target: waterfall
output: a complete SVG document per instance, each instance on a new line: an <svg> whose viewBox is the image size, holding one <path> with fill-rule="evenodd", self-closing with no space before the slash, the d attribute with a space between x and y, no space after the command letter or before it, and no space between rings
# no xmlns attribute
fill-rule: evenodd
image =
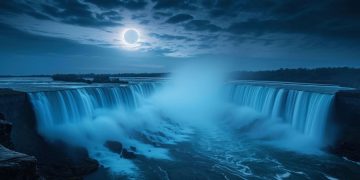
<svg viewBox="0 0 360 180"><path fill-rule="evenodd" d="M332 103L333 95L329 94L283 88L272 86L267 86L240 84L229 84L225 86L225 94L229 99L223 98L222 94L218 95L217 86L191 86L181 83L177 86L171 84L152 82L133 84L125 86L115 86L92 87L40 92L32 92L28 93L36 115L38 132L47 139L51 141L59 140L73 145L87 148L89 155L105 167L109 168L114 172L134 173L137 167L132 161L122 158L118 154L111 152L104 146L104 142L111 140L119 141L127 148L132 146L137 148L137 153L150 158L171 159L166 148L156 146L153 144L173 144L187 140L192 131L191 127L197 127L203 129L215 127L211 123L228 122L217 118L222 116L224 112L237 114L238 107L245 107L250 108L269 118L264 118L263 125L259 124L259 129L255 128L251 129L257 134L263 132L272 134L279 124L268 121L274 119L282 121L281 125L288 124L278 131L297 131L296 135L308 137L321 141L323 133ZM295 146L290 142L295 142L301 146L308 146L293 139L293 134L285 134L285 138L291 137L285 144ZM234 116L234 121L242 121L244 116ZM230 99L230 108L225 110ZM219 84L220 93L224 86ZM232 128L227 124L227 131ZM234 109L232 104L237 104Z"/></svg>
<svg viewBox="0 0 360 180"><path fill-rule="evenodd" d="M296 90L266 86L242 84L231 84L226 86L226 92L231 101L240 106L244 106L249 107L263 114L267 117L276 118L280 118L285 122L291 125L292 128L305 135L311 137L321 138L327 121L333 98L332 94ZM109 87L100 87L73 89L53 91L28 93L35 110L38 121L39 129L47 128L59 124L92 119L97 109L108 109L121 108L125 110L133 109L139 106L142 99L149 96L155 91L158 83L140 83L127 86Z"/></svg>
<svg viewBox="0 0 360 180"><path fill-rule="evenodd" d="M329 115L333 99L333 95L324 93L313 92L296 90L266 86L241 84L230 84L227 88L227 93L230 97L230 100L240 106L244 106L252 108L268 117L275 118L280 118L294 129L309 137L317 139L321 139L324 133L324 129Z"/></svg>
<svg viewBox="0 0 360 180"><path fill-rule="evenodd" d="M38 122L38 128L40 130L61 124L93 119L92 116L94 116L96 110L101 109L108 109L121 108L125 110L135 109L139 105L140 101L152 93L157 85L157 83L141 83L127 86L107 87L101 87L85 88L61 90L56 91L34 92L28 94L34 107Z"/></svg>

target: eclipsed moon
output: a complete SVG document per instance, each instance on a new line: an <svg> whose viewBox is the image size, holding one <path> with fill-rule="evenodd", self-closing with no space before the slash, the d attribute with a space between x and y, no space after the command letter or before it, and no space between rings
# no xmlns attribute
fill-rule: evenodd
<svg viewBox="0 0 360 180"><path fill-rule="evenodd" d="M126 30L123 36L125 42L129 44L135 44L139 39L139 34L136 30L132 29L128 29L130 30Z"/></svg>

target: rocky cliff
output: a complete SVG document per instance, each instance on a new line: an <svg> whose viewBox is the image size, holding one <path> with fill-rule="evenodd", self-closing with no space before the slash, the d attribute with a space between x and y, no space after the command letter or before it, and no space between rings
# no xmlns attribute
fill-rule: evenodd
<svg viewBox="0 0 360 180"><path fill-rule="evenodd" d="M97 161L90 159L86 150L79 148L69 147L60 142L48 142L37 133L35 116L30 102L26 93L13 91L8 89L0 89L0 113L7 119L7 123L12 123L11 140L11 146L5 146L10 147L17 151L36 157L40 176L47 178L61 178L65 179L70 178L80 178L83 176L96 170L99 166ZM0 133L9 136L8 130ZM5 124L3 130L7 130L7 126Z"/></svg>
<svg viewBox="0 0 360 180"><path fill-rule="evenodd" d="M350 91L340 91L336 93L335 100L335 122L338 128L337 139L332 149L333 152L339 155L347 157L349 159L360 162L360 91L352 90L354 91L348 90Z"/></svg>
<svg viewBox="0 0 360 180"><path fill-rule="evenodd" d="M16 179L20 180L25 179L40 179L37 168L37 161L35 157L31 156L21 153L8 149L9 148L13 148L13 143L12 145L11 138L12 124L5 120L5 116L0 112L0 175L1 179L5 180L9 179Z"/></svg>
<svg viewBox="0 0 360 180"><path fill-rule="evenodd" d="M35 157L24 154L10 150L5 147L1 145L0 146L0 176L2 180L7 180L7 179L11 180L36 179L41 179L38 175L37 166L37 161Z"/></svg>

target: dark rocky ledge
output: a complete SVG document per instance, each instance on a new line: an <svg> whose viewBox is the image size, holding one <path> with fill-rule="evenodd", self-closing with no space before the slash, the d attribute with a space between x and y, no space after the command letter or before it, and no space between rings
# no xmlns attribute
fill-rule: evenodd
<svg viewBox="0 0 360 180"><path fill-rule="evenodd" d="M336 93L335 100L335 122L338 128L337 137L335 144L331 147L330 151L338 155L343 156L354 161L360 162L360 90L348 90L346 91L340 91Z"/></svg>
<svg viewBox="0 0 360 180"><path fill-rule="evenodd" d="M37 161L35 157L24 154L10 150L1 145L0 146L0 177L2 180L11 179L16 179L20 180L25 179L39 179L39 176L37 172Z"/></svg>
<svg viewBox="0 0 360 180"><path fill-rule="evenodd" d="M9 89L0 89L0 115L1 119L6 119L6 121L0 121L0 139L0 143L14 151L20 152L25 161L27 159L25 154L30 155L27 157L33 157L37 163L38 172L32 174L38 173L41 177L48 179L82 179L82 177L96 170L99 165L97 161L90 158L87 151L81 148L70 147L63 143L59 142L49 142L37 133L37 126L34 112L29 99L26 94L26 93L14 91ZM28 164L18 163L18 167ZM34 179L32 178L24 178L20 177L20 179ZM4 169L4 171L9 171L10 174L10 169ZM19 162L23 159L18 159ZM0 175L1 180L3 176Z"/></svg>
<svg viewBox="0 0 360 180"><path fill-rule="evenodd" d="M12 128L12 124L4 120L6 115L0 113L0 179L39 179L37 168L37 161L35 157L31 156L8 149L9 148L13 148L13 144L11 142L11 136L10 138Z"/></svg>
<svg viewBox="0 0 360 180"><path fill-rule="evenodd" d="M124 148L121 142L115 141L106 141L104 145L106 147L111 151L118 154L123 158L128 159L135 159L137 156L135 152L136 152L136 147L131 146L129 149Z"/></svg>

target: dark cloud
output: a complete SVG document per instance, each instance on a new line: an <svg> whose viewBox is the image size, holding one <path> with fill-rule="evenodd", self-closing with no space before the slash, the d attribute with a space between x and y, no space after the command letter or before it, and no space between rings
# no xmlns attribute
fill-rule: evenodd
<svg viewBox="0 0 360 180"><path fill-rule="evenodd" d="M96 17L100 20L104 21L109 20L117 21L121 21L123 18L124 17L120 16L118 12L114 11L110 10L112 11L103 12L105 13L96 14Z"/></svg>
<svg viewBox="0 0 360 180"><path fill-rule="evenodd" d="M313 35L330 38L360 38L360 24L358 20L360 19L360 11L357 10L360 8L360 1L347 0L341 1L334 1L320 2L295 0L293 1L288 1L281 3L279 3L275 6L267 6L266 8L271 7L269 18L261 18L251 19L234 23L228 28L229 31L236 34L247 34L262 35L268 33L296 34Z"/></svg>
<svg viewBox="0 0 360 180"><path fill-rule="evenodd" d="M197 1L189 0L153 0L155 3L154 9L181 9L194 10L196 9L196 5L193 3Z"/></svg>
<svg viewBox="0 0 360 180"><path fill-rule="evenodd" d="M176 50L165 47L155 47L157 48L153 48L152 51L153 53L154 51L155 55L161 55L161 56L165 54L172 53L176 52Z"/></svg>
<svg viewBox="0 0 360 180"><path fill-rule="evenodd" d="M40 36L24 32L20 30L13 28L8 25L0 23L0 53L6 53L18 55L25 54L45 54L56 53L73 54L77 54L80 49L88 50L88 54L94 52L97 48L94 46L80 44L74 41L66 39L49 37L45 36ZM92 47L92 49L88 49L88 47Z"/></svg>
<svg viewBox="0 0 360 180"><path fill-rule="evenodd" d="M34 17L38 19L44 19L49 20L51 19L47 16L39 12L38 11L27 4L22 3L14 1L0 1L0 14L5 13L25 14Z"/></svg>
<svg viewBox="0 0 360 180"><path fill-rule="evenodd" d="M155 19L159 19L166 18L172 16L173 13L169 12L156 12L153 14L153 18Z"/></svg>
<svg viewBox="0 0 360 180"><path fill-rule="evenodd" d="M85 2L88 2L93 4L101 8L106 9L110 9L122 7L126 9L133 10L140 10L145 8L147 4L148 3L144 0L85 0Z"/></svg>
<svg viewBox="0 0 360 180"><path fill-rule="evenodd" d="M145 14L134 14L134 16L133 14L131 18L134 19L141 19L147 17L147 15Z"/></svg>
<svg viewBox="0 0 360 180"><path fill-rule="evenodd" d="M17 13L21 13L24 11L22 10L26 8L29 7L24 4L18 3L14 1L0 1L0 11L1 9L0 13L9 12Z"/></svg>
<svg viewBox="0 0 360 180"><path fill-rule="evenodd" d="M303 49L306 43L301 38L309 40L309 44L326 44L331 41L342 47L353 45L359 48L360 30L360 0L327 0L323 1L305 0L289 0L285 1L277 0L54 0L42 1L16 0L0 0L0 16L3 21L11 25L12 15L27 15L39 19L45 19L58 22L107 30L115 31L105 27L122 26L122 19L130 20L129 26L133 24L145 29L146 35L165 41L170 41L172 50L185 41L193 41L192 45L199 50L217 46L220 47L223 41L230 42L236 45L242 45L249 43L253 46L284 47L293 44ZM41 34L52 33L44 30ZM149 32L158 28L155 33ZM175 31L182 36L174 35ZM155 48L148 44L149 49ZM131 10L129 14L124 9ZM17 20L24 16L18 16ZM93 43L100 44L98 41ZM12 23L19 24L22 22Z"/></svg>
<svg viewBox="0 0 360 180"><path fill-rule="evenodd" d="M194 19L193 18L193 16L186 14L178 14L174 16L173 16L166 21L168 23L174 24L177 23L186 21Z"/></svg>
<svg viewBox="0 0 360 180"><path fill-rule="evenodd" d="M149 20L142 20L138 23L145 25L149 24L151 21Z"/></svg>
<svg viewBox="0 0 360 180"><path fill-rule="evenodd" d="M162 34L152 33L149 35L152 37L158 38L156 39L167 40L178 40L193 41L193 39L185 36L178 36L166 34Z"/></svg>
<svg viewBox="0 0 360 180"><path fill-rule="evenodd" d="M210 21L206 20L193 20L188 23L185 24L184 27L186 30L195 31L204 31L215 32L220 30L222 29L218 26L213 24L212 25Z"/></svg>
<svg viewBox="0 0 360 180"><path fill-rule="evenodd" d="M119 26L122 24L115 22L123 19L118 15L117 15L115 11L110 11L103 13L99 14L92 12L91 8L86 4L84 4L76 0L67 0L69 1L57 0L54 5L43 4L42 7L43 12L50 16L59 20L66 23L79 25L82 26L92 26L96 27L113 26Z"/></svg>
<svg viewBox="0 0 360 180"><path fill-rule="evenodd" d="M81 2L77 0L55 0L48 3L44 4L40 2L37 5L39 6L31 6L30 2L26 1L0 1L0 13L25 14L33 17L37 19L42 19L56 21L83 26L103 27L106 26L118 26L122 25L118 22L123 18L114 11L107 11L103 13L95 13L88 5Z"/></svg>

